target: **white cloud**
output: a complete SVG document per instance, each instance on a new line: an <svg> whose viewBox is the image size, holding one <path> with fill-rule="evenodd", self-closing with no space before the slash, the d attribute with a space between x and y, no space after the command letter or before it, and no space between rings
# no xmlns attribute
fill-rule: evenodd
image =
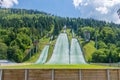
<svg viewBox="0 0 120 80"><path fill-rule="evenodd" d="M73 3L75 7L79 7L79 6L82 2L82 0L73 0Z"/></svg>
<svg viewBox="0 0 120 80"><path fill-rule="evenodd" d="M95 9L100 12L102 13L100 14L107 14L108 13L108 9L105 7L100 7Z"/></svg>
<svg viewBox="0 0 120 80"><path fill-rule="evenodd" d="M120 23L119 17L118 16L116 12L117 12L117 11L120 7L120 0L73 0L73 3L75 7L76 8L80 10L80 17L87 18L92 18L102 20L111 21L116 23Z"/></svg>
<svg viewBox="0 0 120 80"><path fill-rule="evenodd" d="M4 1L0 3L2 3L2 7L9 8L13 6L14 4L18 4L18 0L2 0Z"/></svg>

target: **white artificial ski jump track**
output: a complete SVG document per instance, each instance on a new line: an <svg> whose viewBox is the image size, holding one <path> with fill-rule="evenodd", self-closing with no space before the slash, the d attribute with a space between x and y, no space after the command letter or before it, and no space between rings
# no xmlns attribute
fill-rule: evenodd
<svg viewBox="0 0 120 80"><path fill-rule="evenodd" d="M86 64L82 51L78 41L76 38L72 38L70 52L70 64Z"/></svg>
<svg viewBox="0 0 120 80"><path fill-rule="evenodd" d="M50 45L46 45L42 51L41 56L40 54L39 59L34 63L39 64L44 64L46 61L48 56L49 46Z"/></svg>
<svg viewBox="0 0 120 80"><path fill-rule="evenodd" d="M58 37L58 38L55 45L51 59L45 64L69 64L69 44L68 40L67 35L66 33L61 33Z"/></svg>

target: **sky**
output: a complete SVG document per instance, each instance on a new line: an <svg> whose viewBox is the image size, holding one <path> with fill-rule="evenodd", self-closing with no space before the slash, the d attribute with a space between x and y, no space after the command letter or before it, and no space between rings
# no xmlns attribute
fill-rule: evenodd
<svg viewBox="0 0 120 80"><path fill-rule="evenodd" d="M74 17L78 18L76 17L87 18L91 18L99 20L104 20L109 22L113 22L119 24L120 24L120 20L118 14L117 16L117 11L120 7L120 0L2 0L4 1L0 3L2 3L2 7L11 8L16 8L29 9L33 9L46 12L49 13L59 16L66 17Z"/></svg>

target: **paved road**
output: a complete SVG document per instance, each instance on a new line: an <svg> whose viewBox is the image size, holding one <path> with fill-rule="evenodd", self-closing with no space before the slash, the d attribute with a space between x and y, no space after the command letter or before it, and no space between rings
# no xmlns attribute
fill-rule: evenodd
<svg viewBox="0 0 120 80"><path fill-rule="evenodd" d="M49 46L50 45L46 45L42 51L42 52L39 58L35 63L38 64L44 64L46 62L48 54Z"/></svg>
<svg viewBox="0 0 120 80"><path fill-rule="evenodd" d="M70 64L86 64L82 51L78 41L76 38L73 38L71 43L70 54Z"/></svg>
<svg viewBox="0 0 120 80"><path fill-rule="evenodd" d="M67 35L66 33L61 33L58 37L58 38L55 45L51 59L45 64L69 64L69 44L68 40Z"/></svg>

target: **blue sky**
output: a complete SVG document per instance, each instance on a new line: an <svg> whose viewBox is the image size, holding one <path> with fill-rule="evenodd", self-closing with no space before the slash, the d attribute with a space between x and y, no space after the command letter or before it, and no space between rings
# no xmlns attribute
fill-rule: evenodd
<svg viewBox="0 0 120 80"><path fill-rule="evenodd" d="M67 17L76 17L87 18L91 18L99 20L104 20L110 22L112 22L120 24L120 20L118 15L117 12L117 11L120 7L120 0L3 0L2 5L2 7L11 8L9 7L17 8L32 9L36 9L40 11L42 11L53 14L58 16Z"/></svg>
<svg viewBox="0 0 120 80"><path fill-rule="evenodd" d="M19 5L15 5L12 7L16 8L20 8L33 9L37 9L37 10L46 12L56 15L66 17L66 16L71 17L79 17L80 15L79 10L77 9L75 9L74 4L73 6L72 0L20 0L19 3Z"/></svg>

